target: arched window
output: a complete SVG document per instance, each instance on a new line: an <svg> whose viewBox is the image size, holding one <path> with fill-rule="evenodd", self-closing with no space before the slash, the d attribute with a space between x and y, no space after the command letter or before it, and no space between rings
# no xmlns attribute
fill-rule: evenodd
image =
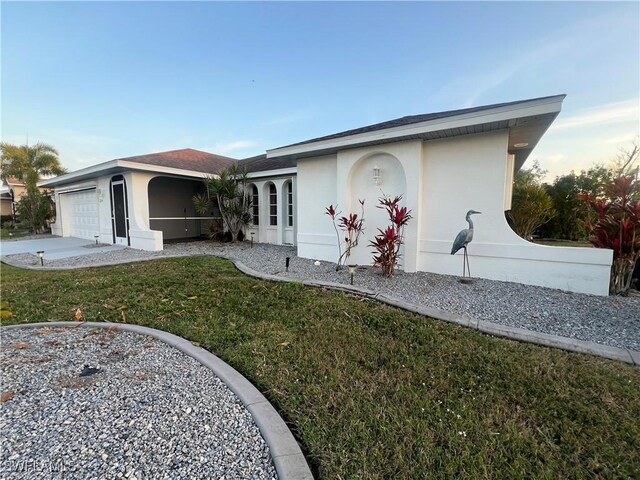
<svg viewBox="0 0 640 480"><path fill-rule="evenodd" d="M277 192L276 187L272 182L269 186L269 212L270 226L277 226L278 223L277 218Z"/></svg>
<svg viewBox="0 0 640 480"><path fill-rule="evenodd" d="M258 189L256 185L252 185L251 192L251 204L252 218L252 222L254 226L259 226L259 198Z"/></svg>
<svg viewBox="0 0 640 480"><path fill-rule="evenodd" d="M293 227L294 216L293 213L293 195L292 182L290 181L286 183L286 195L287 203L287 227Z"/></svg>

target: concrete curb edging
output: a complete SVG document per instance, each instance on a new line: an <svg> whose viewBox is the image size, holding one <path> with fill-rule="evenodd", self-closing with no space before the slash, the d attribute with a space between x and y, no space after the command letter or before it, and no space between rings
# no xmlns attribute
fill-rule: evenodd
<svg viewBox="0 0 640 480"><path fill-rule="evenodd" d="M589 354L640 366L640 352L625 348L610 346L572 338L538 332L476 319L430 307L415 305L400 299L355 286L323 281L293 279L264 273L252 269L241 262L225 256L201 253L202 254L172 255L163 255L121 262L116 261L99 263L92 265L55 267L27 266L14 264L2 258L3 262L15 267L36 270L71 270L75 269L119 265L166 258L175 258L203 256L220 258L231 261L240 272L252 277L269 281L298 283L308 286L327 288L370 298L404 310L413 313L475 329L487 334L524 342L537 344L579 353Z"/></svg>
<svg viewBox="0 0 640 480"><path fill-rule="evenodd" d="M558 348L573 352L589 354L640 366L640 352L624 348L604 345L596 343L528 330L476 319L429 307L419 306L399 299L358 287L321 281L304 280L297 282L307 286L328 288L367 297L410 312L470 328L492 335L529 343L533 343L549 347ZM241 272L253 277L271 281L290 282L294 280L258 272L237 261L231 260Z"/></svg>
<svg viewBox="0 0 640 480"><path fill-rule="evenodd" d="M313 480L313 475L296 440L284 421L265 397L248 380L232 367L213 354L183 338L170 333L155 329L138 325L103 322L74 322L60 321L57 322L32 323L2 326L0 330L21 328L74 327L112 328L153 337L193 358L214 372L240 400L251 414L269 448L279 480Z"/></svg>

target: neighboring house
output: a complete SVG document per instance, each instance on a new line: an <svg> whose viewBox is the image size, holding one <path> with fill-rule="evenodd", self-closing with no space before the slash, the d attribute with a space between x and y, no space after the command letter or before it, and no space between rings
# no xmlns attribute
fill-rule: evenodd
<svg viewBox="0 0 640 480"><path fill-rule="evenodd" d="M343 213L359 211L358 199L365 199L365 237L353 252L350 263L371 264L371 250L367 241L388 223L383 211L375 207L380 195L403 195L403 202L412 212L413 218L406 227L401 268L407 272L426 271L459 276L462 270L462 255L450 256L451 245L459 229L466 228L465 213L472 208L483 213L475 218L475 238L469 249L471 271L474 276L550 287L595 294L607 295L612 254L611 250L543 246L530 243L516 235L507 224L504 212L510 208L513 177L560 111L564 95L541 98L431 114L411 116L274 149L261 156L238 160L189 149L118 159L42 182L42 186L55 187L58 222L53 227L54 234L92 239L95 234L104 242L127 244L137 249L160 250L164 241L199 235L202 221L196 214L190 198L203 189L202 179L237 161L247 167L252 182L248 190L254 201L253 214L255 225L246 230L258 242L297 245L300 257L336 261L338 254L335 234L330 219L324 214L326 206L338 204Z"/></svg>
<svg viewBox="0 0 640 480"><path fill-rule="evenodd" d="M22 181L14 177L7 177L2 183L0 187L0 216L12 216L15 220L16 209L16 205L26 192L26 186Z"/></svg>

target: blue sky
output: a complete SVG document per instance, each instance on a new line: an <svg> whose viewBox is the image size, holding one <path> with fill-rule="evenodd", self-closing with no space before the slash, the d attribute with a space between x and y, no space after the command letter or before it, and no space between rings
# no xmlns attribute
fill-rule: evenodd
<svg viewBox="0 0 640 480"><path fill-rule="evenodd" d="M56 2L29 3L1 2L2 140L14 143L44 141L57 147L64 166L73 170L118 157L189 147L242 158L282 145L403 116L565 93L569 95L559 117L529 158L538 159L551 176L612 159L620 147L628 147L639 134L640 59L639 2L526 2L376 3Z"/></svg>

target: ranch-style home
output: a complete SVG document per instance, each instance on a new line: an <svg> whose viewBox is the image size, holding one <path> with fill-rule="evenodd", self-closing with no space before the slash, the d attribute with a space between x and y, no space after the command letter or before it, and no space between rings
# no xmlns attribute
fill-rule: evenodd
<svg viewBox="0 0 640 480"><path fill-rule="evenodd" d="M203 179L236 162L248 168L253 222L246 231L256 242L297 245L299 257L336 261L338 254L336 234L324 207L337 204L343 213L360 211L358 199L365 199L365 240L353 251L349 262L368 266L373 260L368 242L387 222L383 211L376 207L378 197L403 195L403 203L411 210L413 218L406 227L401 268L406 272L425 271L460 276L462 269L462 255L450 255L451 244L459 230L466 228L465 213L472 209L483 213L475 217L475 237L469 248L471 272L477 277L517 282L599 295L607 295L612 257L611 250L544 246L531 243L517 236L506 222L505 213L510 207L513 178L561 110L564 95L546 97L423 115L414 115L269 150L263 155L241 160L189 149L116 159L41 182L42 186L55 188L57 219L52 233L126 245L145 250L162 250L164 242L203 235L208 221L216 217L216 211L207 216L196 215L192 200L193 195L204 190Z"/></svg>

